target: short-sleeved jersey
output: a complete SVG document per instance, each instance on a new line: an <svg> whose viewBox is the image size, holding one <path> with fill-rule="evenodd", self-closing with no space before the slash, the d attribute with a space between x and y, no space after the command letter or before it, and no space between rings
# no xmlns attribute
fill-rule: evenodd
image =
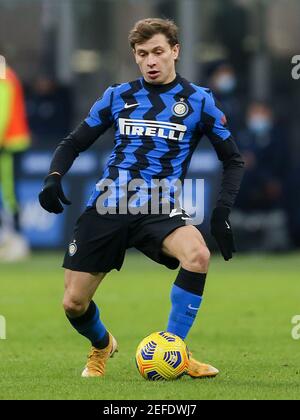
<svg viewBox="0 0 300 420"><path fill-rule="evenodd" d="M109 87L94 105L85 121L91 127L97 127L100 134L106 131L109 127L114 126L115 132L114 146L104 170L100 183L106 179L112 180L118 185L129 182L134 179L143 179L150 187L152 179L183 180L186 174L193 153L201 138L205 133L213 144L225 141L232 136L227 126L225 115L217 105L210 90L196 85L177 75L174 81L165 85L153 85L148 83L142 78L126 83ZM99 195L99 188L95 187L94 191L87 205L92 206Z"/></svg>

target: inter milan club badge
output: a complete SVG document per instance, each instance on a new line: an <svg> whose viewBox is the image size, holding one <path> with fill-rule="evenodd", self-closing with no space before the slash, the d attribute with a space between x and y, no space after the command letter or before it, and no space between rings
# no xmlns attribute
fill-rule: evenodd
<svg viewBox="0 0 300 420"><path fill-rule="evenodd" d="M71 257L74 256L77 251L77 246L75 242L77 242L75 241L71 243L70 242L69 249L69 254Z"/></svg>
<svg viewBox="0 0 300 420"><path fill-rule="evenodd" d="M184 117L189 111L188 105L184 102L184 98L181 98L180 101L175 103L172 108L173 115L180 117Z"/></svg>

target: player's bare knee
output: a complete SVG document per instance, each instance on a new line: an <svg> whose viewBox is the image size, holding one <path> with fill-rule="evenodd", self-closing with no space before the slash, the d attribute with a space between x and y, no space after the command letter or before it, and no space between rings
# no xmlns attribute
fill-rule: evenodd
<svg viewBox="0 0 300 420"><path fill-rule="evenodd" d="M65 297L63 301L63 307L65 312L69 317L73 318L78 317L82 315L86 312L87 308L87 303L73 298L67 297Z"/></svg>
<svg viewBox="0 0 300 420"><path fill-rule="evenodd" d="M192 248L189 253L183 257L181 263L182 267L189 271L196 272L207 272L209 264L210 258L210 253L209 249L201 244L199 245L198 243L198 245Z"/></svg>

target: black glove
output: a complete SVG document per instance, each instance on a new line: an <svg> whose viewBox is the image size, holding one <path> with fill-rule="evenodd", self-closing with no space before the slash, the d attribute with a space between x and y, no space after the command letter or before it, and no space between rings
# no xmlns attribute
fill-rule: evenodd
<svg viewBox="0 0 300 420"><path fill-rule="evenodd" d="M57 214L62 213L64 209L61 202L69 206L71 203L65 196L62 188L61 181L61 176L58 174L51 174L45 179L44 186L42 190L39 195L39 201L41 206L48 212Z"/></svg>
<svg viewBox="0 0 300 420"><path fill-rule="evenodd" d="M226 207L216 207L212 213L211 222L211 233L216 240L222 254L226 262L227 261L232 258L232 253L236 251L235 247L233 234L230 223L229 219L230 209Z"/></svg>

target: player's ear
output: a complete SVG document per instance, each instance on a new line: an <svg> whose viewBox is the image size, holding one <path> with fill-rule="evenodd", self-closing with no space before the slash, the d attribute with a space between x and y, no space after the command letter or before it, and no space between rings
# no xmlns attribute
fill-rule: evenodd
<svg viewBox="0 0 300 420"><path fill-rule="evenodd" d="M136 51L133 47L132 51L135 59L136 64L139 64L137 62L137 58Z"/></svg>
<svg viewBox="0 0 300 420"><path fill-rule="evenodd" d="M175 44L177 45L174 45L172 49L173 55L174 60L177 60L179 56L180 49L180 45L179 44Z"/></svg>

